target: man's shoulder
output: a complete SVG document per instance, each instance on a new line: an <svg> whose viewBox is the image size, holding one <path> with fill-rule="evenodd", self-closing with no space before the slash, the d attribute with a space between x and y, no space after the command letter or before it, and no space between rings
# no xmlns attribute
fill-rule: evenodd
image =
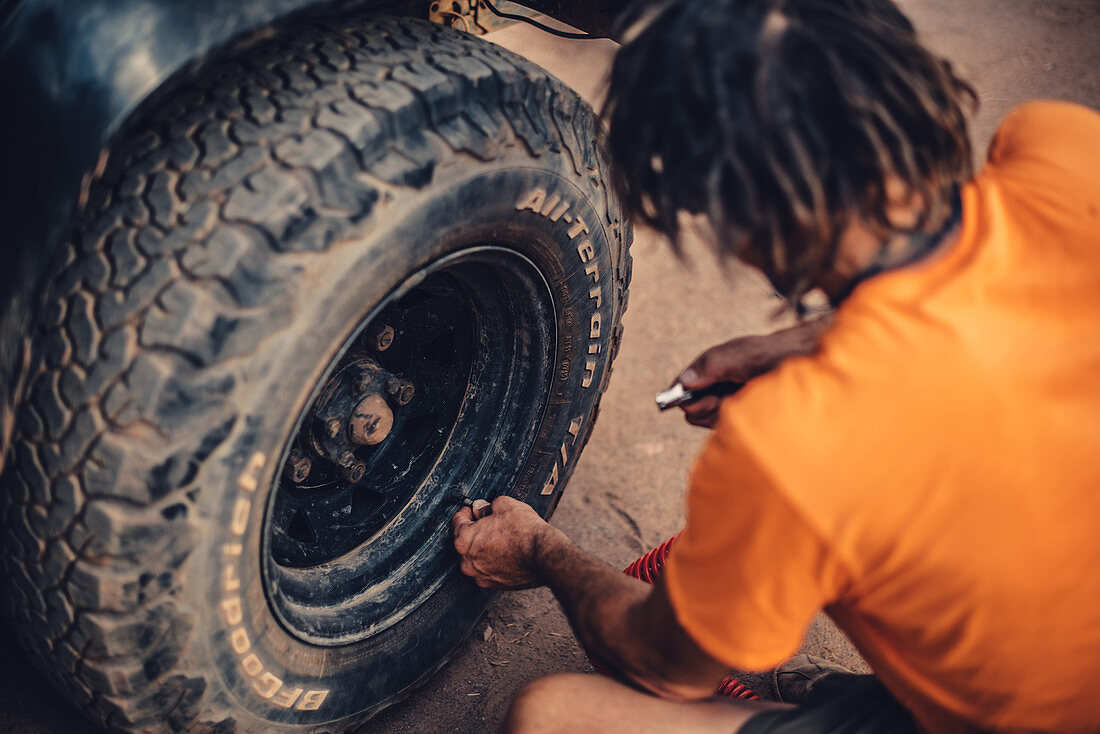
<svg viewBox="0 0 1100 734"><path fill-rule="evenodd" d="M1066 133L1075 134L1100 136L1100 112L1086 106L1071 102L1052 100L1036 100L1019 105L1009 112L1002 121L990 147L991 153L995 151L1001 152L999 147L1027 141L1034 136L1064 140Z"/></svg>
<svg viewBox="0 0 1100 734"><path fill-rule="evenodd" d="M1100 112L1078 104L1058 101L1035 101L1018 106L1004 118L989 147L987 164L990 169L1027 178L1040 177L1046 183L1069 189L1080 185L1080 180L1100 182Z"/></svg>
<svg viewBox="0 0 1100 734"><path fill-rule="evenodd" d="M936 358L950 349L949 337L914 332L916 319L890 312L890 304L842 311L816 354L789 360L772 373L753 381L742 393L724 404L717 429L744 448L778 491L810 517L834 510L841 514L856 506L867 507L866 495L897 481L896 468L920 463L916 455L936 442L927 429L951 415L954 398L943 392Z"/></svg>
<svg viewBox="0 0 1100 734"><path fill-rule="evenodd" d="M786 434L797 424L817 433L823 442L844 441L859 434L858 426L866 426L869 431L877 430L870 422L893 404L909 402L914 398L913 391L927 389L922 383L934 358L928 350L940 351L949 347L935 343L940 337L912 312L910 304L885 297L867 297L859 292L835 314L833 324L822 337L818 349L812 354L788 359L772 372L754 380L729 404L728 418L741 429L761 429L767 426L776 427L769 433Z"/></svg>

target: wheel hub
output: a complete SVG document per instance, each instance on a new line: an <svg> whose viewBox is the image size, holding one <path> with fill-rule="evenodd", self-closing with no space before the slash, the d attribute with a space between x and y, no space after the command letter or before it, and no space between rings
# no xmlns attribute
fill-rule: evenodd
<svg viewBox="0 0 1100 734"><path fill-rule="evenodd" d="M455 575L447 527L454 508L446 492L455 486L479 486L487 496L505 491L518 479L535 437L551 380L555 326L551 294L541 274L527 259L501 247L481 246L440 261L412 276L353 332L303 410L267 514L265 587L274 610L289 631L316 644L345 644L393 624Z"/></svg>
<svg viewBox="0 0 1100 734"><path fill-rule="evenodd" d="M416 389L410 381L391 373L370 357L356 356L328 380L312 412L312 424L307 443L315 456L335 464L346 481L354 483L362 481L367 467L366 463L357 453L364 447L377 446L388 438L394 425L394 414L387 397L395 406L404 407L410 403Z"/></svg>
<svg viewBox="0 0 1100 734"><path fill-rule="evenodd" d="M387 438L392 428L394 417L392 411L382 397L376 394L369 394L362 399L353 412L349 423L351 440L355 443L363 445L377 445Z"/></svg>

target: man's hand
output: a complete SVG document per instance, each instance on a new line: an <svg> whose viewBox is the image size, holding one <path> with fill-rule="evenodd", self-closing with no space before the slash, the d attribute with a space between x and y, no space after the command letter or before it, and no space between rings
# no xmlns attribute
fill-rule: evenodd
<svg viewBox="0 0 1100 734"><path fill-rule="evenodd" d="M688 389L697 390L719 382L744 383L768 370L766 341L769 337L749 336L734 339L710 348L697 357L678 377L674 383L678 382ZM717 419L721 398L716 396L706 396L680 406L688 423L701 427L712 428Z"/></svg>
<svg viewBox="0 0 1100 734"><path fill-rule="evenodd" d="M772 370L786 357L809 354L815 350L820 336L831 322L831 316L825 316L802 324L766 335L736 338L706 350L683 371L675 381L690 389L700 389L719 382L743 383ZM687 422L701 427L712 428L717 420L721 397L709 396L680 406L684 411Z"/></svg>
<svg viewBox="0 0 1100 734"><path fill-rule="evenodd" d="M537 567L537 555L540 542L558 532L542 519L530 506L509 497L499 497L493 501L491 514L485 512L491 505L483 500L476 500L472 508L463 507L453 517L451 522L456 550L462 558L460 569L482 588L509 589L531 588L542 584Z"/></svg>
<svg viewBox="0 0 1100 734"><path fill-rule="evenodd" d="M565 535L542 520L530 506L509 497L495 498L488 513L489 503L478 499L472 508L463 507L452 518L455 548L462 558L461 570L483 588L518 589L548 584L566 612L579 640L592 657L638 686L661 697L678 700L694 700L710 697L727 669L700 649L679 625L660 581L655 588L626 576L576 547Z"/></svg>

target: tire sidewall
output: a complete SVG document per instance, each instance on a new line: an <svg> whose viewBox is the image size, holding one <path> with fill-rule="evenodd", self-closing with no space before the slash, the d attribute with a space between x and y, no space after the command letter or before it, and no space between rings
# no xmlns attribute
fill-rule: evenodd
<svg viewBox="0 0 1100 734"><path fill-rule="evenodd" d="M392 701L434 669L470 631L491 598L454 569L444 584L405 618L360 642L337 647L320 647L303 642L282 627L266 600L262 570L265 518L292 433L314 387L357 327L411 275L440 259L479 245L500 245L514 249L535 264L550 290L557 327L551 395L530 397L545 402L540 425L530 427L535 441L516 485L508 491L547 517L555 506L587 435L608 367L620 300L612 242L616 224L585 190L595 180L578 178L567 162L548 153L537 167L524 155L522 166L505 160L464 169L465 175L440 176L432 187L384 202L370 219L371 231L347 236L324 255L305 259L296 277L293 324L261 345L232 395L241 417L232 436L202 468L202 509L206 526L184 570L192 578L185 588L200 616L201 650L230 702L265 722L310 726L369 714ZM453 554L445 517L432 542L442 552Z"/></svg>

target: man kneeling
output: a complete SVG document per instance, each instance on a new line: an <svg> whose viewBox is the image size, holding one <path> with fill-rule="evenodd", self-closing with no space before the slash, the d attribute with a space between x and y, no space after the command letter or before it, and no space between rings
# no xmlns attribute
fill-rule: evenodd
<svg viewBox="0 0 1100 734"><path fill-rule="evenodd" d="M704 399L687 407L689 421L715 429L692 472L685 529L655 587L623 576L580 550L523 504L506 498L460 511L452 521L463 570L485 588L551 587L589 654L624 683L600 676L555 676L521 690L505 724L506 731L629 732L1095 731L1100 725L1100 535L1100 460L1100 119L1100 114L1065 103L1035 103L1017 109L1002 124L982 172L973 176L965 119L975 95L949 66L920 45L911 25L890 0L669 0L638 10L613 67L608 107L612 160L628 210L678 243L684 213L706 222L719 257L736 257L759 268L796 307L810 289L822 289L836 308L834 317L764 337L736 340L708 351L679 378L689 388L722 380L749 381L734 397ZM801 687L801 707L714 699L713 692L727 671L773 669L797 650L805 628L821 608L850 636L875 676L843 676L802 659L781 669Z"/></svg>

